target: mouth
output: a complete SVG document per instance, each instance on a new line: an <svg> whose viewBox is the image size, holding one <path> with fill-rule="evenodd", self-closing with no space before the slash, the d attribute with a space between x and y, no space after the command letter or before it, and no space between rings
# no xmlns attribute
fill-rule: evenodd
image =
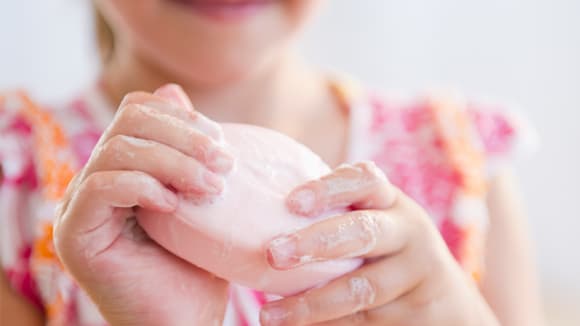
<svg viewBox="0 0 580 326"><path fill-rule="evenodd" d="M278 0L169 0L172 2L205 17L225 22L242 20L253 15L277 1Z"/></svg>

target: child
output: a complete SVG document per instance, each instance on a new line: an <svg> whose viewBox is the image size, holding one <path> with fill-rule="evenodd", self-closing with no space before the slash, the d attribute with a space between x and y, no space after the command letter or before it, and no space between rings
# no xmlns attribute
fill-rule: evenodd
<svg viewBox="0 0 580 326"><path fill-rule="evenodd" d="M104 68L95 87L68 105L49 110L39 106L22 93L6 93L0 100L1 225L0 236L2 267L0 312L3 325L240 325L540 325L539 301L522 218L509 174L500 166L522 134L516 121L493 110L483 111L472 103L433 98L406 104L389 102L348 83L320 74L293 56L291 48L295 35L320 1L306 0L95 0ZM363 257L366 263L356 270L321 287L274 302L263 294L231 284L177 258L150 240L131 216L136 208L171 213L177 205L176 193L189 192L211 196L221 193L231 157L210 138L220 127L214 121L256 124L283 132L311 148L335 169L331 174L300 186L288 196L288 209L306 218L343 205L354 210L273 240L265 254L273 268L291 269L314 257L316 261L344 257ZM315 240L338 232L351 234L350 241L334 247L324 246ZM336 180L346 181L352 186L328 191ZM202 154L211 148L222 164ZM190 174L203 173L204 178L186 178Z"/></svg>

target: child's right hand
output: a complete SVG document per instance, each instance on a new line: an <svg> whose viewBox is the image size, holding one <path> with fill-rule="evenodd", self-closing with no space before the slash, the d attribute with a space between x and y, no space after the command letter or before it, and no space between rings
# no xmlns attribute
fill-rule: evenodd
<svg viewBox="0 0 580 326"><path fill-rule="evenodd" d="M221 325L227 301L227 283L169 253L148 237L133 218L138 209L173 212L178 205L178 197L169 187L182 194L205 197L216 195L222 191L223 183L220 174L228 172L233 164L233 158L218 145L222 136L220 126L194 111L192 105L179 87L170 84L153 93L133 93L126 96L111 125L103 135L84 169L70 184L56 219L54 233L55 247L62 262L84 290L88 293L106 319L114 325Z"/></svg>

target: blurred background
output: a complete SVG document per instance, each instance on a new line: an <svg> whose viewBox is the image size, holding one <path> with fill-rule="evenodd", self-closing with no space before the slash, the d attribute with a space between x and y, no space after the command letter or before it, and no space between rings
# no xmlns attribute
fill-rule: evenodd
<svg viewBox="0 0 580 326"><path fill-rule="evenodd" d="M412 95L433 88L453 88L469 96L507 103L524 112L537 128L541 138L540 151L516 164L527 204L550 325L580 325L580 190L580 16L580 0L498 0L477 1L455 0L331 0L313 22L300 44L306 57L325 69L347 72L376 89ZM87 0L22 0L0 2L0 89L24 87L36 96L49 101L66 98L91 83L97 70L97 58Z"/></svg>

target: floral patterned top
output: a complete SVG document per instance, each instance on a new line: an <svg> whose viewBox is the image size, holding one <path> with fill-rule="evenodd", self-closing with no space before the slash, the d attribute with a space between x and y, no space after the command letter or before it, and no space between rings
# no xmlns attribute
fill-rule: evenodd
<svg viewBox="0 0 580 326"><path fill-rule="evenodd" d="M477 280L481 277L483 241L488 220L485 202L487 182L499 165L503 164L521 146L526 130L525 125L493 106L483 107L467 101L441 97L431 97L410 101L396 101L348 86L344 83L333 83L333 89L348 111L350 122L348 161L372 160L386 173L390 180L424 207L440 230L450 250L466 271ZM2 168L0 194L0 265L13 287L45 313L49 325L102 325L106 324L90 300L62 268L53 250L51 237L54 208L72 177L86 162L100 135L112 119L113 111L97 86L67 105L51 108L36 105L23 92L3 93L0 97L0 164ZM258 311L266 295L233 285L224 325L258 325Z"/></svg>

